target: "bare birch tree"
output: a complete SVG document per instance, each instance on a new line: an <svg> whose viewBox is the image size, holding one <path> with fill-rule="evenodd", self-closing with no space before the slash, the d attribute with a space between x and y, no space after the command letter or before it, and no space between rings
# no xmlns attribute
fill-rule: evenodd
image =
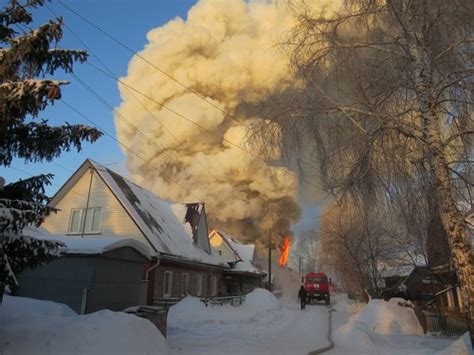
<svg viewBox="0 0 474 355"><path fill-rule="evenodd" d="M404 237L405 245L394 243L395 228L390 229L392 225L389 221L388 210L377 206L369 206L359 203L353 199L345 198L340 203L327 207L322 220L320 235L321 247L320 251L322 267L332 267L342 279L346 287L354 291L371 290L373 296L381 296L381 280L387 268L410 265L416 265L409 260L415 252L411 241Z"/></svg>
<svg viewBox="0 0 474 355"><path fill-rule="evenodd" d="M266 106L271 124L265 127L256 127L256 131L267 140L280 145L283 151L293 153L307 150L310 143L314 148L314 160L324 188L337 196L348 194L369 200L380 200L403 183L414 186L427 176L433 181L435 202L432 206L436 211L448 238L451 259L455 268L464 303L472 322L474 305L473 256L463 217L457 206L461 191L468 191L472 184L472 141L474 130L472 112L474 80L474 2L467 0L444 1L440 0L347 0L337 13L325 14L313 13L310 6L295 6L297 25L284 45L292 52L292 66L301 80L301 85L269 99Z"/></svg>
<svg viewBox="0 0 474 355"><path fill-rule="evenodd" d="M298 265L299 271L303 273L324 271L320 269L320 263L319 259L320 253L320 245L318 237L315 231L309 230L301 233L295 246L294 255L298 261Z"/></svg>

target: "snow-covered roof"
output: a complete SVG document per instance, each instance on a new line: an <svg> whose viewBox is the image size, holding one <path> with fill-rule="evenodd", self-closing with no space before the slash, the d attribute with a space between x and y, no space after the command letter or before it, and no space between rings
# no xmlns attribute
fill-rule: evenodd
<svg viewBox="0 0 474 355"><path fill-rule="evenodd" d="M130 238L110 237L106 238L100 237L88 237L82 238L60 235L51 234L42 228L38 228L27 226L23 231L24 234L28 236L40 239L56 241L62 242L65 246L60 248L60 253L71 254L102 254L112 250L124 247L131 247L148 259L151 259L152 256L148 248L140 242L134 239Z"/></svg>
<svg viewBox="0 0 474 355"><path fill-rule="evenodd" d="M211 250L206 251L196 244L198 230L197 225L200 217L205 218L203 203L183 204L178 204L163 200L159 198L151 192L139 186L120 175L93 161L88 160L106 184L120 201L131 217L135 222L151 245L157 252L198 262L213 265L226 266L225 262L217 255L212 254ZM207 242L207 234L205 237Z"/></svg>
<svg viewBox="0 0 474 355"><path fill-rule="evenodd" d="M244 244L238 241L229 235L223 232L215 230L210 235L216 235L220 237L229 248L235 255L237 260L234 265L230 271L242 272L259 273L263 274L262 270L258 269L253 263L255 252L255 244Z"/></svg>
<svg viewBox="0 0 474 355"><path fill-rule="evenodd" d="M242 261L253 261L255 252L255 245L253 244L243 244L233 239L232 238L230 242L232 247L235 250Z"/></svg>
<svg viewBox="0 0 474 355"><path fill-rule="evenodd" d="M233 251L237 258L243 261L247 260L249 261L253 261L255 252L255 244L244 244L238 241L231 236L223 232L218 230L214 230L211 234L216 233L229 247Z"/></svg>
<svg viewBox="0 0 474 355"><path fill-rule="evenodd" d="M259 269L253 265L254 264L247 260L239 262L237 262L232 270L229 271L242 272L246 272L258 274L265 274L265 272Z"/></svg>
<svg viewBox="0 0 474 355"><path fill-rule="evenodd" d="M412 258L408 258L408 256L401 256L395 261L388 265L387 264L378 266L382 269L381 277L384 278L396 276L405 277L409 275L416 267L422 266L426 266L426 261L423 255L418 254Z"/></svg>
<svg viewBox="0 0 474 355"><path fill-rule="evenodd" d="M414 265L400 265L398 266L389 266L384 269L381 273L381 277L384 278L396 276L402 277L406 277L407 276L412 272L415 267Z"/></svg>

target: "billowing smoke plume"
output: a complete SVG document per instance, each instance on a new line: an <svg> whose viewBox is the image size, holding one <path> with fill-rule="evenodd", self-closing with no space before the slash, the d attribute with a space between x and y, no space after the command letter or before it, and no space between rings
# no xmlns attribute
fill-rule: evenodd
<svg viewBox="0 0 474 355"><path fill-rule="evenodd" d="M275 2L232 0L202 0L190 9L186 22L179 17L147 33L148 43L140 55L195 91L203 94L213 106L135 55L130 63L127 76L123 80L126 84L119 86L123 101L117 112L131 121L138 131L117 116L115 120L118 137L151 165L126 150L128 170L134 180L163 198L180 202L188 202L200 200L205 202L211 228L218 227L243 241L256 241L258 246L262 244L270 226L284 233L299 218L300 210L297 203L298 185L296 176L286 168L256 158L260 153L246 143L246 127L233 119L246 122L260 118L235 112L239 104L260 102L268 92L283 90L294 83L286 59L277 49L277 42L291 29L292 19L290 11L282 4ZM217 134L212 134L161 106L160 102L206 129ZM127 84L156 100L151 101L130 90ZM279 152L273 152L266 160L279 161ZM149 143L141 137L142 132L153 141Z"/></svg>

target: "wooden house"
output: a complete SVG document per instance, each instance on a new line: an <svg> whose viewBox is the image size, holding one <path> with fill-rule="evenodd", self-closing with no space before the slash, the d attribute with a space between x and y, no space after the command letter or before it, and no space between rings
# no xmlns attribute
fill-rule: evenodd
<svg viewBox="0 0 474 355"><path fill-rule="evenodd" d="M151 304L162 298L180 298L188 294L203 297L214 296L222 292L223 272L231 268L211 248L208 237L208 229L204 203L177 204L162 200L151 192L139 186L108 168L88 159L78 169L66 182L54 196L50 204L59 211L47 217L41 226L50 233L57 235L64 235L71 238L131 238L143 244L154 257L148 262L143 270L143 281L142 304Z"/></svg>

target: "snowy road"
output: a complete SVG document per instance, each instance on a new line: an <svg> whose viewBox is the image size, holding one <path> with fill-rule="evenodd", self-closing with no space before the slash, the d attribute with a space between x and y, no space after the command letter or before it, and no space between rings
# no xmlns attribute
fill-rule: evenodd
<svg viewBox="0 0 474 355"><path fill-rule="evenodd" d="M171 308L168 318L168 335L167 339L171 355L246 355L250 354L287 355L304 355L328 345L328 307L322 304L308 305L305 311L301 311L298 304L279 301L267 291L259 289L247 295L245 303L237 308L229 305L205 307L197 298L187 298ZM426 355L441 354L445 355L460 354L466 355L470 352L447 349L456 340L441 337L423 336L421 327L410 309L400 307L396 302L373 301L368 305L357 305L342 295L334 295L332 307L332 337L336 346L326 354L343 355L355 354L374 355L388 355L409 354ZM357 316L351 317L355 312Z"/></svg>
<svg viewBox="0 0 474 355"><path fill-rule="evenodd" d="M269 291L257 289L247 295L244 304L237 307L228 305L206 307L198 298L188 297L171 308L168 315L168 335L167 342L150 321L124 313L105 310L85 315L77 315L68 307L62 304L19 297L5 296L0 312L0 354L45 355L75 354L80 355L129 355L133 354L190 355L233 355L237 354L254 355L303 355L329 345L326 337L328 330L328 308L324 305L312 305L302 312L297 304L278 301ZM332 334L336 346L325 354L332 355L474 355L467 332L461 339L428 336L424 335L416 317L411 309L399 305L400 300L393 299L389 302L373 299L367 304L357 304L349 300L346 295L333 294Z"/></svg>
<svg viewBox="0 0 474 355"><path fill-rule="evenodd" d="M327 319L327 308L323 305L312 305L307 307L305 311L301 311L298 304L283 303L269 309L255 310L244 308L237 312L235 308L225 306L206 319L184 322L172 322L167 338L171 355L184 354L188 355L221 354L282 354L302 355L321 347L328 345L326 338L328 328Z"/></svg>

